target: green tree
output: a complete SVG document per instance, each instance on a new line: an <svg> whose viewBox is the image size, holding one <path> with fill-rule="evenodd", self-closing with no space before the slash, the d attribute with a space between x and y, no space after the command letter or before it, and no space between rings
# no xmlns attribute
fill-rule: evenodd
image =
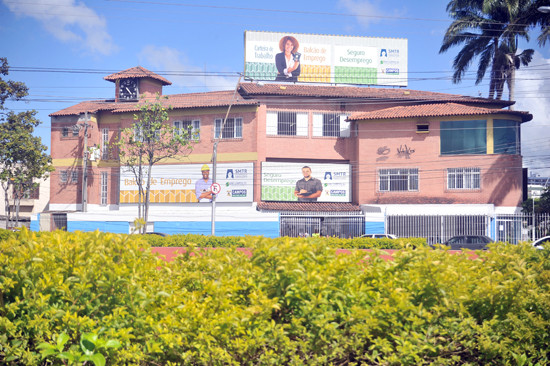
<svg viewBox="0 0 550 366"><path fill-rule="evenodd" d="M459 83L464 77L468 69L476 58L479 60L476 78L476 85L481 82L490 67L489 98L502 99L505 83L509 91L509 100L513 100L514 96L515 71L522 65L526 66L531 62L534 50L529 48L518 54L518 39L530 40L528 32L536 6L532 0L451 0L447 6L448 13L454 20L447 30L439 53L444 53L452 47L464 44L463 48L459 51L453 62L453 83Z"/></svg>
<svg viewBox="0 0 550 366"><path fill-rule="evenodd" d="M34 128L41 123L35 117L37 112L33 110L19 113L9 112L5 120L0 125L0 182L4 192L4 198L7 218L6 227L19 223L19 210L21 199L39 184L35 180L46 179L53 170L51 156L46 153L47 147L43 145L40 137L33 136ZM9 192L12 192L12 202L10 203Z"/></svg>
<svg viewBox="0 0 550 366"><path fill-rule="evenodd" d="M122 165L133 173L138 187L138 219L144 220L144 224L139 231L145 234L147 226L150 200L152 166L166 159L186 156L191 152L195 141L190 130L179 129L167 123L171 106L167 104L166 98L161 98L158 94L154 102L146 100L138 105L139 113L134 115L134 122L131 127L122 130L119 138L113 145L117 147Z"/></svg>
<svg viewBox="0 0 550 366"><path fill-rule="evenodd" d="M544 191L539 199L535 200L535 205L534 209L535 213L550 214L550 187L547 187ZM533 200L534 199L530 198L522 203L523 212L528 213L533 213Z"/></svg>
<svg viewBox="0 0 550 366"><path fill-rule="evenodd" d="M28 89L24 83L10 80L5 80L0 76L0 118L4 118L2 117L5 116L4 109L4 105L7 99L19 100L23 98L28 95ZM9 72L9 67L8 62L6 58L0 58L0 75L8 76Z"/></svg>
<svg viewBox="0 0 550 366"><path fill-rule="evenodd" d="M51 157L46 153L47 147L43 145L39 137L33 136L34 128L41 123L35 118L37 112L33 110L19 113L7 110L4 106L7 99L19 100L28 95L28 89L24 83L0 79L0 183L4 191L4 199L7 218L6 227L19 222L19 209L21 199L37 185L36 180L41 179L46 179L53 168L51 164ZM9 66L6 58L0 58L0 74L5 76L9 74ZM12 202L10 203L10 192L12 192Z"/></svg>
<svg viewBox="0 0 550 366"><path fill-rule="evenodd" d="M536 8L532 13L529 19L531 24L535 26L540 26L541 34L537 38L539 46L544 47L547 41L550 41L550 14L537 10L541 7L549 8L550 4L547 0L537 0L534 7Z"/></svg>

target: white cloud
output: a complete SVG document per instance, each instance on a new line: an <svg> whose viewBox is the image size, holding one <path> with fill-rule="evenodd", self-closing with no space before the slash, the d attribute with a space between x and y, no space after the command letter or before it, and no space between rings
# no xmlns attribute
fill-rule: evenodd
<svg viewBox="0 0 550 366"><path fill-rule="evenodd" d="M357 20L360 25L367 27L370 25L379 21L378 17L384 15L382 11L371 1L357 0L338 0L338 7L346 10L357 16Z"/></svg>
<svg viewBox="0 0 550 366"><path fill-rule="evenodd" d="M143 48L138 57L141 63L149 65L157 70L170 71L180 71L186 75L171 75L167 77L175 86L191 89L190 91L197 91L197 89L216 90L231 90L235 88L237 79L228 77L218 76L204 76L204 68L192 65L185 54L173 48L148 45Z"/></svg>
<svg viewBox="0 0 550 366"><path fill-rule="evenodd" d="M106 22L104 18L82 3L75 3L75 0L34 0L31 2L19 2L4 0L4 3L9 10L18 16L27 16L35 19L41 22L47 31L54 35L56 38L64 42L82 43L83 47L91 53L100 54L110 54L118 48L113 44L111 37L107 31Z"/></svg>
<svg viewBox="0 0 550 366"><path fill-rule="evenodd" d="M527 111L533 115L532 121L522 124L522 154L524 157L524 165L530 168L530 171L545 176L550 176L550 82L550 59L545 59L540 53L536 52L529 66L520 68L516 73L515 96L516 103L514 107L515 110Z"/></svg>

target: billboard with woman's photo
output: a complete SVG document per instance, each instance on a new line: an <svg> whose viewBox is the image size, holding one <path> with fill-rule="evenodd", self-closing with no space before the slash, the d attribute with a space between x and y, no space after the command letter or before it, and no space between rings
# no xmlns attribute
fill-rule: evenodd
<svg viewBox="0 0 550 366"><path fill-rule="evenodd" d="M393 38L359 37L269 32L245 31L245 77L255 80L283 82L297 82L343 84L400 86L407 86L407 39Z"/></svg>

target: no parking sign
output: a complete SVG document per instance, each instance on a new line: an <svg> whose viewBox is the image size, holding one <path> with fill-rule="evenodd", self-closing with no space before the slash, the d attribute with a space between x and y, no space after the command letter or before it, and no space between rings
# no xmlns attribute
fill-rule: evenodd
<svg viewBox="0 0 550 366"><path fill-rule="evenodd" d="M221 191L221 185L218 183L213 183L210 188L212 193L215 194L219 194Z"/></svg>

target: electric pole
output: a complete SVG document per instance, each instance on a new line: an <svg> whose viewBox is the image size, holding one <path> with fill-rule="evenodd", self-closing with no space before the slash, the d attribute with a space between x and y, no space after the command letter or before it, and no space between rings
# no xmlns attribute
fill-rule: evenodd
<svg viewBox="0 0 550 366"><path fill-rule="evenodd" d="M217 162L217 147L220 140L223 136L223 130L232 106L236 99L236 96L242 76L242 74L240 74L239 78L234 91L233 98L228 108L224 119L220 128L219 135L215 140L213 147L212 164L213 168L212 170L213 174L212 181L212 185L216 184ZM215 234L215 220L216 198L217 194L212 194L212 200L211 223L211 235L214 236Z"/></svg>
<svg viewBox="0 0 550 366"><path fill-rule="evenodd" d="M87 145L88 117L88 113L86 110L85 114L84 129L84 137L83 160L83 171L82 194L82 212L87 212L87 165L88 149Z"/></svg>

